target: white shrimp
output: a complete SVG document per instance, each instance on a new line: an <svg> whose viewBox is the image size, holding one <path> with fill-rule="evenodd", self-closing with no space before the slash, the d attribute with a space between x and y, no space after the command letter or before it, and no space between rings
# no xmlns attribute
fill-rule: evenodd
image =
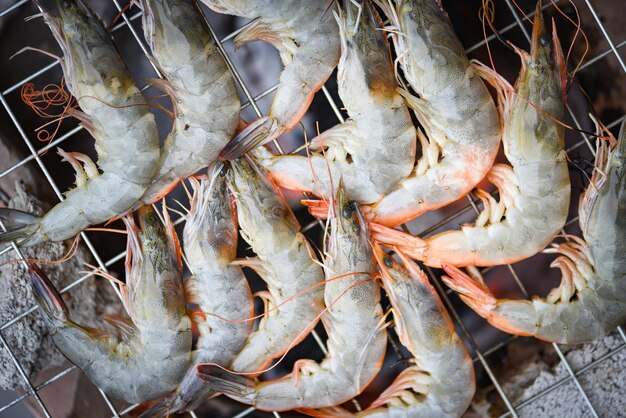
<svg viewBox="0 0 626 418"><path fill-rule="evenodd" d="M328 130L312 141L310 149L315 150L326 148L324 154L314 152L311 156L289 155L275 157L265 154L262 162L280 186L309 192L328 197L332 195L332 178L341 178L349 198L360 203L374 203L392 190L411 173L415 160L415 143L416 131L403 98L398 91L398 84L393 72L393 63L380 18L370 1L364 1L356 7L351 0L344 0L343 10L336 17L340 30L342 53L338 68L338 82L339 94L351 119Z"/></svg>
<svg viewBox="0 0 626 418"><path fill-rule="evenodd" d="M81 107L81 111L74 109L69 111L70 115L77 117L95 139L95 147L99 157L97 165L85 154L58 151L76 169L76 188L65 193L66 198L41 218L15 210L0 209L0 218L8 226L8 232L0 234L0 242L16 241L18 245L30 246L46 241L60 241L74 236L90 225L104 222L124 214L140 199L156 173L159 157L159 142L157 128L153 117L108 34L95 14L80 0L57 0L60 19L44 11L43 16L64 53L61 63L68 88Z"/></svg>
<svg viewBox="0 0 626 418"><path fill-rule="evenodd" d="M441 2L434 0L375 0L395 26L392 32L399 63L408 84L419 97L414 96L406 90L401 90L425 131L417 131L422 148L422 154L412 174L373 206L363 208L364 214L368 219L383 225L394 226L408 221L428 211L439 208L456 200L468 193L482 180L493 164L499 146L501 131L498 115L494 102L480 77L476 66L470 63L445 11L441 7Z"/></svg>
<svg viewBox="0 0 626 418"><path fill-rule="evenodd" d="M149 204L163 197L180 181L213 163L220 151L233 136L239 120L240 102L233 78L222 55L217 48L201 12L192 0L142 0L144 33L152 52L152 59L164 76L166 80L156 79L151 82L171 95L174 108L174 125L162 148L158 173L139 203Z"/></svg>
<svg viewBox="0 0 626 418"><path fill-rule="evenodd" d="M323 304L321 283L324 277L322 269L318 264L315 253L300 230L300 226L280 192L260 165L250 157L243 158L230 162L231 168L228 174L228 184L235 198L242 237L248 242L258 258L239 260L238 264L254 269L267 284L268 291L256 293L266 301L266 314L230 366L234 371L250 373L262 371L276 358L305 337L316 324L318 314Z"/></svg>
<svg viewBox="0 0 626 418"><path fill-rule="evenodd" d="M340 49L338 31L330 9L334 0L314 1L253 0L200 0L215 11L244 17L256 20L236 36L235 41L236 48L252 40L262 40L274 46L279 52L284 68L281 74L269 115L256 121L234 138L222 152L219 158L226 159L234 159L260 144L266 143L278 137L298 124L312 101L315 94L323 85L330 76L338 62Z"/></svg>
<svg viewBox="0 0 626 418"><path fill-rule="evenodd" d="M552 290L546 298L533 297L531 301L516 299L497 299L489 290L477 270L471 269L472 279L452 266L444 266L450 277L444 278L445 283L460 294L461 299L494 326L506 332L564 344L575 344L592 341L605 335L626 320L626 218L626 122L623 122L617 144L614 138L609 141L601 140L596 155L595 170L590 183L582 197L579 209L579 218L584 240L574 236L564 236L572 241L555 245L544 252L562 254L551 265L560 269L562 276L560 286ZM598 135L610 133L597 122Z"/></svg>
<svg viewBox="0 0 626 418"><path fill-rule="evenodd" d="M505 153L512 166L500 164L493 167L486 178L498 187L500 196L498 202L485 192L478 192L485 206L474 224L466 225L459 230L446 231L422 240L385 227L371 226L380 242L395 243L412 257L434 267L440 267L444 263L460 267L470 265L486 266L512 263L534 255L548 245L565 224L570 200L570 182L564 145L564 129L561 122L564 113L562 80L563 58L555 31L553 35L553 48L547 37L541 12L541 3L538 2L534 25L531 54L516 49L522 60L522 67L515 90L500 78L506 101L500 103L504 117L503 141Z"/></svg>
<svg viewBox="0 0 626 418"><path fill-rule="evenodd" d="M366 225L360 214L357 205L349 201L340 184L335 202L334 213L330 220L331 226L329 254L326 261L326 278L345 276L326 283L324 294L327 310L322 318L328 335L327 350L328 354L321 363L307 359L297 361L292 373L278 379L256 383L251 380L244 381L239 377L214 367L200 367L199 371L208 384L241 402L253 405L257 409L272 411L281 411L299 408L318 408L339 404L361 393L378 372L383 362L386 345L386 326L380 302L380 288L374 280L376 265Z"/></svg>
<svg viewBox="0 0 626 418"><path fill-rule="evenodd" d="M69 360L83 370L92 382L110 396L132 403L144 402L163 395L176 388L190 365L192 343L191 322L186 312L183 291L180 251L173 227L166 214L166 228L162 227L152 207L146 206L139 210L140 232L131 216L125 218L128 234L126 285L123 289L124 304L131 319L109 315L102 318L118 330L117 335L103 330L87 328L72 321L63 299L42 271L31 265L30 274L33 290L56 346Z"/></svg>

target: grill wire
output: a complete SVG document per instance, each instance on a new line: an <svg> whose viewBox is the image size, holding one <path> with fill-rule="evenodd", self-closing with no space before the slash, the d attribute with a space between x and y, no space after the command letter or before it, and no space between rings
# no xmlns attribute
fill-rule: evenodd
<svg viewBox="0 0 626 418"><path fill-rule="evenodd" d="M599 417L578 379L580 375L596 367L626 346L626 335L621 327L617 329L622 341L608 353L584 366L575 372L566 359L561 348L556 344L551 344L569 375L515 406L509 401L488 360L489 355L505 346L518 337L512 336L486 349L480 349L473 334L464 323L460 314L449 298L451 292L443 287L438 273L429 268L425 270L449 311L461 336L474 354L473 359L474 363L481 366L500 397L507 410L501 417L517 417L517 410L548 395L560 386L573 382L587 407L586 415ZM14 93L24 84L47 72L59 64L55 61L40 68L33 68L31 73L20 81L0 92L0 102L30 152L29 156L0 172L0 178L34 160L41 170L58 199L64 198L41 158L42 153L54 148L82 129L77 127L60 136L37 151L29 134L24 130L6 99L7 95ZM51 416L38 391L53 384L77 367L71 366L36 386L29 378L3 335L4 331L28 315L38 315L34 306L0 326L0 341L2 348L7 351L25 383L26 393L5 404L0 406L0 414L29 397L33 397L44 416ZM240 73L222 45L231 41L248 24L218 40L218 47L223 54L243 94L242 109L251 107L257 117L263 116L257 101L275 92L276 85L254 96L244 82ZM626 65L617 50L626 44L626 39L616 44L602 23L590 1L584 0L585 4L609 46L604 52L588 58L579 71L591 66L610 55L617 59L622 70L626 74ZM413 234L424 236L447 225L449 229L457 227L454 221L469 211L479 212L478 201L473 195L468 195L466 205L443 219L419 231L411 230ZM495 0L496 10L500 13L511 12L513 22L499 29L503 35L514 29L520 29L529 44L530 35L520 13L511 0ZM119 23L112 28L113 35L120 30L129 30L143 53L147 55L147 50L141 34L130 22L140 20L141 12L127 12L122 14ZM81 236L99 267L105 271L116 263L124 259L126 253L121 253L107 260L101 258L98 251L83 232ZM568 154L585 144L591 152L595 153L594 138L581 132L578 140L567 148ZM110 409L112 417L122 417L137 407L132 405L118 411L108 397L100 390L101 395ZM328 90L325 86L320 93L326 97L328 104L339 121L343 121L343 116ZM523 296L528 297L528 293L514 267L506 266ZM27 4L30 0L20 0L0 13L0 19L4 19L13 11ZM93 276L91 272L79 277L61 291L66 292ZM24 258L18 247L13 244L0 249L0 255L13 251L18 258ZM241 411L232 418L242 418L253 413L255 409L242 406ZM581 123L568 103L567 110L576 127L582 129ZM474 52L486 46L484 40L468 48L467 53ZM615 127L623 120L623 116L607 124L608 129ZM302 226L305 231L320 226L318 221ZM323 353L325 348L319 336L314 333L314 337ZM572 217L565 226L575 225L579 219ZM121 12L121 4L116 0L111 0L117 10ZM544 9L555 7L550 2L546 2ZM492 35L486 38L491 43L496 37ZM409 231L409 226L403 225L404 231ZM198 417L194 412L189 412L192 417ZM490 327L483 320L483 327ZM209 22L213 36L217 38ZM281 417L275 411L272 416ZM153 67L156 73L160 76L158 69ZM176 223L184 221L180 217ZM0 220L0 228L5 229ZM280 145L275 144L281 153ZM527 15L532 18L533 13Z"/></svg>

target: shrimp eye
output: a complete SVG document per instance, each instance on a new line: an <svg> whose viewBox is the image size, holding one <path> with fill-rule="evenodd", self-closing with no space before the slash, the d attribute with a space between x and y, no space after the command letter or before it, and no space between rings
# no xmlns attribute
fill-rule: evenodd
<svg viewBox="0 0 626 418"><path fill-rule="evenodd" d="M342 216L345 218L350 218L353 212L354 212L354 208L352 204L353 203L348 203L343 207L342 212Z"/></svg>
<svg viewBox="0 0 626 418"><path fill-rule="evenodd" d="M549 44L549 41L547 37L545 36L541 36L539 39L541 45L545 47L546 46Z"/></svg>
<svg viewBox="0 0 626 418"><path fill-rule="evenodd" d="M383 261L386 267L390 268L394 267L393 266L392 260L389 257L385 256L383 259Z"/></svg>

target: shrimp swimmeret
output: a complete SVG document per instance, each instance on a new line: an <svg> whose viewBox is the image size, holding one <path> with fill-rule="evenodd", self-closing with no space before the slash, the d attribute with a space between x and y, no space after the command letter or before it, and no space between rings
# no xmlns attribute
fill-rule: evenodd
<svg viewBox="0 0 626 418"><path fill-rule="evenodd" d="M380 303L380 289L373 277L376 273L376 265L366 225L355 203L349 201L340 184L335 201L334 214L330 219L331 227L328 256L326 260L326 277L342 277L326 283L324 293L327 310L322 317L328 336L327 355L320 363L307 359L296 362L292 373L277 379L255 383L212 366L200 366L198 370L209 386L255 408L268 411L281 411L299 408L318 408L340 404L360 394L379 371L384 358L387 336L383 312Z"/></svg>
<svg viewBox="0 0 626 418"><path fill-rule="evenodd" d="M80 0L57 0L59 19L44 10L43 16L64 53L61 63L68 89L77 100L81 110L70 109L69 114L78 118L95 140L95 147L99 157L97 166L86 154L58 151L76 169L76 187L65 193L65 198L41 218L20 211L0 208L0 218L9 230L5 233L0 232L0 242L16 241L17 245L30 246L47 241L60 241L74 236L90 225L104 222L124 214L140 199L156 173L160 154L158 133L154 118L139 90L135 85L110 36L93 12Z"/></svg>

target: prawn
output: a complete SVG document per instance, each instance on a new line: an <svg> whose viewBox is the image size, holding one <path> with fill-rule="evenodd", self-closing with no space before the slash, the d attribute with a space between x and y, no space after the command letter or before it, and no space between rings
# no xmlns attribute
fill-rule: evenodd
<svg viewBox="0 0 626 418"><path fill-rule="evenodd" d="M380 302L380 288L373 278L377 268L366 225L356 204L350 202L340 185L335 199L334 214L330 219L331 227L329 252L325 264L327 277L350 274L340 280L326 282L324 295L327 311L322 318L328 334L327 355L321 363L306 359L297 360L292 373L278 379L256 383L252 381L241 382L239 377L211 366L203 366L199 368L202 378L216 389L244 403L253 405L257 409L269 411L282 411L297 408L316 408L334 405L341 403L359 394L377 374L382 365L386 347L386 326Z"/></svg>
<svg viewBox="0 0 626 418"><path fill-rule="evenodd" d="M126 267L127 282L123 289L124 305L131 319L109 315L102 318L118 331L117 335L103 330L88 328L73 322L67 307L55 287L38 267L32 265L29 272L33 291L56 346L69 360L83 370L92 382L110 396L132 403L143 402L163 395L176 388L189 366L192 343L191 323L185 309L181 271L180 248L172 225L166 213L166 228L161 227L157 215L150 206L139 209L140 232L131 216L123 218L128 230L128 241Z"/></svg>
<svg viewBox="0 0 626 418"><path fill-rule="evenodd" d="M312 412L313 416L374 418L395 417L460 417L470 404L475 391L475 384L473 363L463 343L456 333L452 322L437 293L422 270L403 253L395 251L402 263L398 263L384 252L380 246L376 246L374 251L381 271L382 283L391 303L397 332L401 342L413 356L413 365L404 370L384 392L364 411L353 414L339 407Z"/></svg>
<svg viewBox="0 0 626 418"><path fill-rule="evenodd" d="M332 178L341 178L350 199L363 203L372 203L380 199L411 173L415 160L415 143L416 131L403 98L397 90L398 85L393 72L393 64L389 47L382 29L382 22L370 0L364 1L356 8L351 0L344 0L344 10L335 15L340 28L342 52L338 67L338 82L339 94L351 119L328 130L312 141L310 148L316 150L326 147L324 154L314 153L308 157L298 155L272 156L266 153L262 163L279 185L287 188L310 192L324 196L332 196Z"/></svg>
<svg viewBox="0 0 626 418"><path fill-rule="evenodd" d="M201 0L208 6L218 12L256 19L235 37L235 48L250 41L263 40L277 49L284 66L268 116L259 119L251 124L231 141L220 154L221 159L233 159L260 145L275 139L298 124L312 101L315 94L331 75L339 60L340 50L338 30L332 15L328 10L334 1L234 0Z"/></svg>
<svg viewBox="0 0 626 418"><path fill-rule="evenodd" d="M472 279L452 266L443 265L448 277L444 277L444 282L459 294L462 300L495 327L509 333L526 336L533 336L542 340L563 344L575 344L592 341L605 335L626 320L626 260L623 255L626 249L626 123L622 123L618 142L613 136L608 140L601 140L597 148L595 168L591 182L582 196L579 208L579 220L584 239L574 236L566 236L570 241L555 245L543 252L562 254L550 266L560 268L562 276L560 285L549 293L546 298L534 297L531 301L515 299L498 299L489 291L477 269L470 270ZM600 123L596 121L599 136L603 132Z"/></svg>
<svg viewBox="0 0 626 418"><path fill-rule="evenodd" d="M241 235L256 254L258 258L238 260L236 264L248 267L256 271L267 284L268 291L256 294L265 300L266 314L261 320L256 331L251 334L243 348L231 364L230 368L239 372L251 373L263 370L276 358L280 356L294 344L302 340L315 325L317 317L323 303L323 295L319 285L324 279L324 274L308 241L300 231L300 226L277 187L258 163L248 156L230 162L230 169L227 175L228 185L235 198Z"/></svg>
<svg viewBox="0 0 626 418"><path fill-rule="evenodd" d="M104 222L124 214L140 199L156 173L160 153L158 134L154 118L138 88L134 84L128 71L114 45L109 34L101 24L97 17L82 0L57 0L59 18L43 10L44 18L64 53L61 63L68 89L77 100L82 110L70 109L69 114L78 118L95 140L95 147L99 157L97 166L86 154L59 151L60 155L76 169L76 188L65 193L65 198L41 218L17 210L0 209L0 219L8 225L9 229L6 233L0 233L0 242L16 241L20 246L30 246L47 241L60 241L74 236L90 225Z"/></svg>
<svg viewBox="0 0 626 418"><path fill-rule="evenodd" d="M152 52L152 59L166 79L155 79L150 82L169 94L174 105L175 120L173 128L162 147L158 173L138 204L150 204L161 198L179 182L214 162L219 152L233 136L239 120L240 102L234 80L210 33L202 14L192 0L142 0L144 33Z"/></svg>
<svg viewBox="0 0 626 418"><path fill-rule="evenodd" d="M491 167L497 154L501 136L501 128L497 110L492 98L480 77L486 73L479 66L470 63L445 11L441 7L441 2L434 0L375 0L395 26L392 32L399 63L405 78L417 97L404 88L399 89L424 130L418 130L418 138L422 147L422 155L411 174L392 190L373 205L363 208L364 215L369 219L383 225L394 226L404 223L426 212L445 206L470 192L484 177Z"/></svg>
<svg viewBox="0 0 626 418"><path fill-rule="evenodd" d="M249 285L240 266L230 264L236 259L238 235L237 222L222 168L221 164L214 167L211 178L198 181L192 178L191 182L194 192L184 231L184 250L189 266L193 273L185 282L185 302L198 305L198 311L189 315L199 333L189 370L175 391L146 410L140 417L164 417L170 414L195 409L211 393L211 389L203 384L196 372L196 365L210 362L225 366L230 365L245 343L251 331L252 322L245 320L253 316L252 296Z"/></svg>
<svg viewBox="0 0 626 418"><path fill-rule="evenodd" d="M522 59L522 66L515 90L503 79L499 79L505 100L499 102L504 119L503 143L505 153L511 165L498 164L493 167L487 176L488 180L497 186L500 195L498 202L484 191L477 192L484 204L484 209L473 224L465 225L459 230L446 231L425 239L420 239L390 228L372 226L379 241L396 244L406 253L430 266L439 268L444 263L460 267L469 265L486 266L512 263L530 257L545 248L564 226L568 212L570 197L570 182L564 143L564 128L559 121L563 119L563 58L555 31L553 33L553 47L547 37L541 11L541 3L538 1L532 36L531 54L515 49Z"/></svg>

